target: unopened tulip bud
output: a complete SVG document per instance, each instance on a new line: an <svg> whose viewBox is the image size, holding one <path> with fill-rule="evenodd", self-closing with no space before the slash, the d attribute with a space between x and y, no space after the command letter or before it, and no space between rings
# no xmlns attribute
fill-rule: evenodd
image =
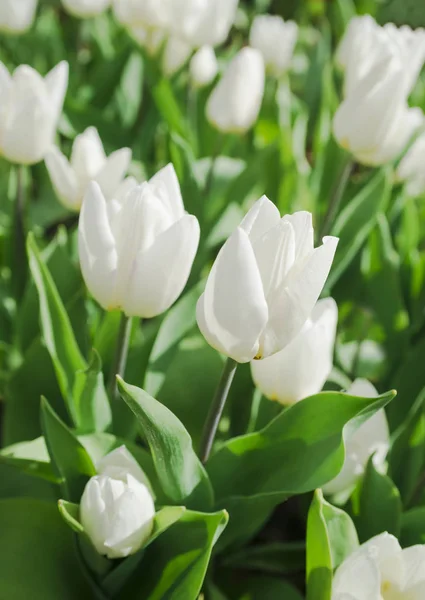
<svg viewBox="0 0 425 600"><path fill-rule="evenodd" d="M153 527L155 512L154 501L146 477L138 464L125 447L121 447L103 458L98 465L99 474L91 478L85 487L80 506L80 516L83 527L98 552L112 559L126 557L138 551L147 540L151 534Z"/></svg>
<svg viewBox="0 0 425 600"><path fill-rule="evenodd" d="M79 222L79 252L82 271L87 287L96 300L107 310L121 309L127 316L150 318L165 312L180 295L187 281L198 246L200 233L198 220L185 212L177 176L171 163L159 172L149 181L131 190L121 202L117 199L107 202L97 182L91 183L84 199Z"/></svg>
<svg viewBox="0 0 425 600"><path fill-rule="evenodd" d="M207 102L206 112L209 122L222 133L244 133L254 125L258 117L264 95L265 75L265 67L261 53L253 48L245 47L233 58L224 74L213 90Z"/></svg>
<svg viewBox="0 0 425 600"><path fill-rule="evenodd" d="M31 27L34 21L38 0L0 0L0 31L10 34L20 34L25 32Z"/></svg>
<svg viewBox="0 0 425 600"><path fill-rule="evenodd" d="M318 301L310 317L299 334L282 350L265 360L250 362L253 379L256 385L267 398L277 401L285 405L292 404L321 391L332 369L333 363L333 354L338 316L338 308L332 297Z"/></svg>
<svg viewBox="0 0 425 600"><path fill-rule="evenodd" d="M250 33L250 45L260 51L263 57L266 67L270 73L278 78L290 69L294 50L298 35L298 27L296 23L292 21L285 21L280 16L268 15L260 15L254 18Z"/></svg>
<svg viewBox="0 0 425 600"><path fill-rule="evenodd" d="M311 213L300 212L281 218L277 207L264 196L256 203L221 249L209 275L205 290L197 304L197 319L200 330L211 346L240 363L266 358L280 351L297 336L310 316L326 281L332 264L338 241L336 237L325 237L321 246L315 249Z"/></svg>
<svg viewBox="0 0 425 600"><path fill-rule="evenodd" d="M193 56L190 63L190 74L192 83L196 87L203 87L209 85L215 78L218 72L218 64L214 49L210 46L203 46Z"/></svg>
<svg viewBox="0 0 425 600"><path fill-rule="evenodd" d="M386 456L389 449L390 437L388 424L384 409L381 409L365 422L352 434L344 440L346 449L345 461L341 471L335 478L323 487L324 493L329 494L343 493L354 487L359 478L363 474L369 459L372 454L375 467L379 470L384 470ZM378 392L371 383L363 379L356 379L347 391L349 395L369 398L378 397Z"/></svg>
<svg viewBox="0 0 425 600"><path fill-rule="evenodd" d="M75 137L70 162L57 147L52 147L45 159L46 164L53 186L60 201L68 208L76 211L80 209L84 196L91 181L96 181L99 185L103 194L107 200L114 198L123 180L131 160L131 149L125 148L115 151L107 158L102 143L96 128L90 126L84 133Z"/></svg>
<svg viewBox="0 0 425 600"><path fill-rule="evenodd" d="M67 12L76 17L81 19L94 17L100 14L109 8L112 0L61 0L64 7Z"/></svg>
<svg viewBox="0 0 425 600"><path fill-rule="evenodd" d="M27 65L20 65L11 76L5 66L0 61L0 88L2 96L0 112L0 154L11 162L29 165L34 164L43 160L47 152L51 148L61 114L68 81L68 63L64 61L59 64L44 77Z"/></svg>

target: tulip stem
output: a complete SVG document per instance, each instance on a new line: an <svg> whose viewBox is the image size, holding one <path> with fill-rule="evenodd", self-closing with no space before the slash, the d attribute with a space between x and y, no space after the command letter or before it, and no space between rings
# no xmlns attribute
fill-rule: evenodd
<svg viewBox="0 0 425 600"><path fill-rule="evenodd" d="M323 220L322 225L319 231L318 242L320 242L324 236L328 235L331 231L341 203L345 189L349 180L355 164L350 160L348 160L342 169L339 176L336 181L332 190L328 207Z"/></svg>
<svg viewBox="0 0 425 600"><path fill-rule="evenodd" d="M209 457L226 402L234 377L238 363L229 357L224 366L220 380L206 420L201 443L200 456L203 463L206 463Z"/></svg>
<svg viewBox="0 0 425 600"><path fill-rule="evenodd" d="M25 289L27 269L26 242L26 210L25 177L25 167L19 164L16 171L16 194L14 224L14 236L15 274L15 293L18 303L21 299Z"/></svg>
<svg viewBox="0 0 425 600"><path fill-rule="evenodd" d="M113 364L111 370L108 389L110 397L114 401L117 397L117 393L116 376L124 377L129 348L132 324L132 319L128 317L122 312L117 339L116 350Z"/></svg>

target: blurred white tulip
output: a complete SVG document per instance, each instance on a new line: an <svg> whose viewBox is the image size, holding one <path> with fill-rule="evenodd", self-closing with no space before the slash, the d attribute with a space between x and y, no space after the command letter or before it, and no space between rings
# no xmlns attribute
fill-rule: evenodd
<svg viewBox="0 0 425 600"><path fill-rule="evenodd" d="M190 73L192 84L196 87L203 87L209 85L215 78L218 72L218 62L214 50L211 46L203 46L193 56L190 63Z"/></svg>
<svg viewBox="0 0 425 600"><path fill-rule="evenodd" d="M396 171L396 176L397 180L406 183L406 190L407 194L413 197L421 195L425 192L425 171L424 167L425 147L425 134L421 134L414 142L400 162Z"/></svg>
<svg viewBox="0 0 425 600"><path fill-rule="evenodd" d="M0 0L0 31L12 34L21 34L28 30L33 24L37 7L38 0Z"/></svg>
<svg viewBox="0 0 425 600"><path fill-rule="evenodd" d="M425 596L425 545L417 545L402 549L396 537L386 532L370 539L351 554L338 568L334 576L332 586L332 600L422 600Z"/></svg>
<svg viewBox="0 0 425 600"><path fill-rule="evenodd" d="M112 0L114 13L117 20L123 25L134 27L140 26L149 27L162 27L167 25L169 16L168 11L168 6L169 0Z"/></svg>
<svg viewBox="0 0 425 600"><path fill-rule="evenodd" d="M52 183L59 200L68 208L75 211L79 211L89 183L94 180L98 183L105 198L109 200L115 197L131 161L131 149L125 148L115 151L107 158L104 151L103 145L96 128L90 127L81 134L75 137L70 162L57 147L53 147L46 156L45 161Z"/></svg>
<svg viewBox="0 0 425 600"><path fill-rule="evenodd" d="M263 57L266 67L271 74L278 78L290 69L294 50L298 35L298 27L296 23L292 21L284 21L282 17L271 15L257 15L253 22L250 33L250 45L260 51Z"/></svg>
<svg viewBox="0 0 425 600"><path fill-rule="evenodd" d="M180 35L195 48L197 48L207 45L215 47L224 43L228 37L232 26L235 21L239 0L188 0L197 6L192 9L190 18L187 17L185 21L175 19L175 10L172 22L177 23ZM176 6L176 4L172 2L172 5Z"/></svg>
<svg viewBox="0 0 425 600"><path fill-rule="evenodd" d="M237 53L228 66L224 74L213 90L208 100L206 108L206 114L209 121L215 128L224 133L244 133L252 127L257 120L263 99L265 82L265 67L261 53L256 49L245 47Z"/></svg>
<svg viewBox="0 0 425 600"><path fill-rule="evenodd" d="M209 275L205 290L197 304L197 319L199 328L211 346L236 361L242 363L269 357L287 346L299 333L310 316L326 281L332 264L338 241L335 237L324 238L322 247L314 249L312 218L309 212L300 212L281 218L278 209L264 195L252 208L235 231L221 249Z"/></svg>
<svg viewBox="0 0 425 600"><path fill-rule="evenodd" d="M165 312L180 295L187 281L198 246L200 233L198 220L185 212L178 180L173 167L170 163L155 175L151 180L131 190L122 201L115 199L107 202L98 184L94 182L90 184L82 205L79 223L79 253L82 272L88 288L96 300L107 310L121 309L126 315L150 318Z"/></svg>
<svg viewBox="0 0 425 600"><path fill-rule="evenodd" d="M111 4L111 0L61 0L64 7L67 12L76 17L84 19L96 16L107 10Z"/></svg>
<svg viewBox="0 0 425 600"><path fill-rule="evenodd" d="M331 297L318 301L311 314L301 331L284 349L270 357L263 360L250 362L253 379L256 385L266 397L285 405L292 404L321 391L332 369L333 363L333 355L338 316L338 309L335 302Z"/></svg>
<svg viewBox="0 0 425 600"><path fill-rule="evenodd" d="M339 474L323 487L323 493L331 495L348 491L355 485L359 477L363 474L368 461L372 454L376 470L385 470L385 461L390 443L389 427L384 409L383 408L366 421L352 434L344 438L346 450L345 462ZM368 398L378 397L378 392L369 381L362 379L356 379L346 393L350 395Z"/></svg>
<svg viewBox="0 0 425 600"><path fill-rule="evenodd" d="M423 121L423 112L418 108L409 108L407 104L403 63L396 57L392 57L376 64L342 103L335 114L333 125L334 135L339 144L353 155L357 161L366 165L377 166L384 164L394 159L403 151L411 137Z"/></svg>
<svg viewBox="0 0 425 600"><path fill-rule="evenodd" d="M126 557L138 551L150 536L153 529L155 511L154 500L148 486L148 482L141 468L125 447L121 447L104 457L98 465L98 474L90 479L85 488L80 505L80 516L83 527L98 552L112 559Z"/></svg>
<svg viewBox="0 0 425 600"><path fill-rule="evenodd" d="M9 161L20 164L34 164L44 159L47 152L52 146L62 109L68 82L68 62L62 61L44 77L27 65L20 65L11 76L5 66L0 61L0 94L2 98L0 108L0 153Z"/></svg>
<svg viewBox="0 0 425 600"><path fill-rule="evenodd" d="M166 76L170 76L177 72L181 68L185 65L192 53L193 49L185 40L177 37L170 36L165 45L162 57L162 71Z"/></svg>

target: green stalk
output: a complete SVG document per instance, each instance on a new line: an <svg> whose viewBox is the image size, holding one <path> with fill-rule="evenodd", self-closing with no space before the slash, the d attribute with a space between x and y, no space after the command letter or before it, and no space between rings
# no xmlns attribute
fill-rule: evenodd
<svg viewBox="0 0 425 600"><path fill-rule="evenodd" d="M124 378L129 348L132 324L132 319L128 317L122 312L116 346L116 350L113 364L111 369L108 390L110 398L114 401L117 397L117 393L116 376L118 375L123 378Z"/></svg>
<svg viewBox="0 0 425 600"><path fill-rule="evenodd" d="M26 246L26 234L27 230L26 221L26 205L25 182L25 165L17 165L17 176L16 195L14 215L14 242L13 246L14 256L14 290L17 301L19 303L24 293L26 283L28 267L27 263Z"/></svg>
<svg viewBox="0 0 425 600"><path fill-rule="evenodd" d="M334 224L344 193L354 167L354 162L350 159L348 159L334 185L331 195L328 207L318 234L318 242L321 242L322 238L330 233Z"/></svg>

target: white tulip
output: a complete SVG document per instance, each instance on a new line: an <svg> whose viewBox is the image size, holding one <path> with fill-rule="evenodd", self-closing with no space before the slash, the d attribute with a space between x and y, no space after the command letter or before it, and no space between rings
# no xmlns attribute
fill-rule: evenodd
<svg viewBox="0 0 425 600"><path fill-rule="evenodd" d="M169 0L113 0L113 7L115 16L120 23L132 27L142 26L149 27L162 27L168 24L169 15L168 10L168 6Z"/></svg>
<svg viewBox="0 0 425 600"><path fill-rule="evenodd" d="M406 89L404 83L404 71L403 63L398 59L394 57L377 64L370 71L340 105L334 117L333 127L335 138L342 147L350 152L361 163L373 166L381 165L393 160L402 152L412 135L423 122L423 114L419 108L409 108L406 99Z"/></svg>
<svg viewBox="0 0 425 600"><path fill-rule="evenodd" d="M228 66L223 76L211 93L207 103L206 112L207 117L211 124L223 133L243 133L250 129L257 120L263 99L265 80L265 67L261 53L253 48L245 47L237 53Z"/></svg>
<svg viewBox="0 0 425 600"><path fill-rule="evenodd" d="M374 537L362 545L339 566L335 574L332 587L332 600L422 600L425 596L425 545L416 545L408 548L402 549L397 539L388 533L383 533Z"/></svg>
<svg viewBox="0 0 425 600"><path fill-rule="evenodd" d="M203 87L209 85L215 78L218 72L218 62L214 50L211 46L203 46L193 56L190 63L190 74L192 83L196 87Z"/></svg>
<svg viewBox="0 0 425 600"><path fill-rule="evenodd" d="M148 485L147 479L139 465L125 447L121 447L104 457L98 465L98 474L90 479L85 488L80 505L80 516L83 527L98 552L112 559L125 557L138 551L150 536L153 529L155 511L154 500Z"/></svg>
<svg viewBox="0 0 425 600"><path fill-rule="evenodd" d="M107 202L97 183L91 183L84 199L79 219L79 252L82 271L87 286L94 298L107 310L121 309L127 316L151 318L164 312L172 305L181 293L187 281L198 246L200 233L197 218L185 213L178 180L171 163L157 173L151 180L131 190L122 201L114 200Z"/></svg>
<svg viewBox="0 0 425 600"><path fill-rule="evenodd" d="M171 27L189 43L195 48L197 48L207 45L215 47L224 43L228 37L231 27L235 21L239 0L184 0L180 0L180 4L187 3L186 11L182 12L179 8L179 3L175 0L171 0ZM184 16L184 19L178 18L177 12Z"/></svg>
<svg viewBox="0 0 425 600"><path fill-rule="evenodd" d="M62 3L67 12L76 17L81 19L93 17L98 15L107 10L111 4L111 0L61 0Z"/></svg>
<svg viewBox="0 0 425 600"><path fill-rule="evenodd" d="M328 276L339 239L332 237L324 238L322 247L314 249L312 218L309 212L300 212L281 218L278 209L264 195L252 208L235 231L221 249L209 275L205 290L197 304L197 319L200 330L211 346L240 363L268 357L283 349L296 337L310 316Z"/></svg>
<svg viewBox="0 0 425 600"><path fill-rule="evenodd" d="M425 171L424 167L425 147L425 134L421 134L414 142L400 162L396 171L396 177L398 181L406 182L406 192L413 197L421 195L425 192Z"/></svg>
<svg viewBox="0 0 425 600"><path fill-rule="evenodd" d="M38 0L0 0L0 31L12 34L18 34L23 33L31 27L34 21Z"/></svg>
<svg viewBox="0 0 425 600"><path fill-rule="evenodd" d="M106 200L112 199L122 183L131 160L131 149L125 148L115 151L107 159L97 128L90 127L74 139L70 162L57 147L52 147L45 159L46 165L54 188L59 200L69 209L79 211L89 183L95 180L99 185Z"/></svg>
<svg viewBox="0 0 425 600"><path fill-rule="evenodd" d="M314 308L310 318L308 318L302 330L284 349L270 357L263 360L251 361L251 369L253 378L256 385L267 398L277 401L285 405L295 403L307 397L320 392L332 369L333 363L333 354L338 316L338 309L335 301L331 298L320 300Z"/></svg>
<svg viewBox="0 0 425 600"><path fill-rule="evenodd" d="M26 65L19 66L11 76L5 66L0 61L0 94L2 98L0 108L0 154L10 161L20 164L33 164L41 161L52 145L61 113L68 82L68 63L63 61L47 74L44 78L32 68Z"/></svg>
<svg viewBox="0 0 425 600"><path fill-rule="evenodd" d="M192 53L193 49L186 41L178 37L170 36L165 45L162 57L162 71L166 76L170 76L177 72L188 60Z"/></svg>
<svg viewBox="0 0 425 600"><path fill-rule="evenodd" d="M160 51L164 44L166 39L166 31L160 28L147 27L140 25L135 26L128 26L127 28L129 33L140 46L146 49L149 55L154 56Z"/></svg>
<svg viewBox="0 0 425 600"><path fill-rule="evenodd" d="M271 15L257 15L253 22L250 33L250 45L260 51L263 57L266 66L270 73L276 77L280 77L290 69L294 50L298 35L298 27L296 23L292 21L284 21L282 17Z"/></svg>
<svg viewBox="0 0 425 600"><path fill-rule="evenodd" d="M369 459L373 454L373 461L376 469L381 471L385 470L385 461L390 443L389 428L384 408L383 408L362 424L355 432L348 436L344 436L346 450L345 461L341 471L335 478L323 487L324 493L333 495L341 492L345 492L354 487L359 478L364 472ZM349 395L369 398L378 397L378 392L371 383L363 379L356 379L347 391Z"/></svg>

